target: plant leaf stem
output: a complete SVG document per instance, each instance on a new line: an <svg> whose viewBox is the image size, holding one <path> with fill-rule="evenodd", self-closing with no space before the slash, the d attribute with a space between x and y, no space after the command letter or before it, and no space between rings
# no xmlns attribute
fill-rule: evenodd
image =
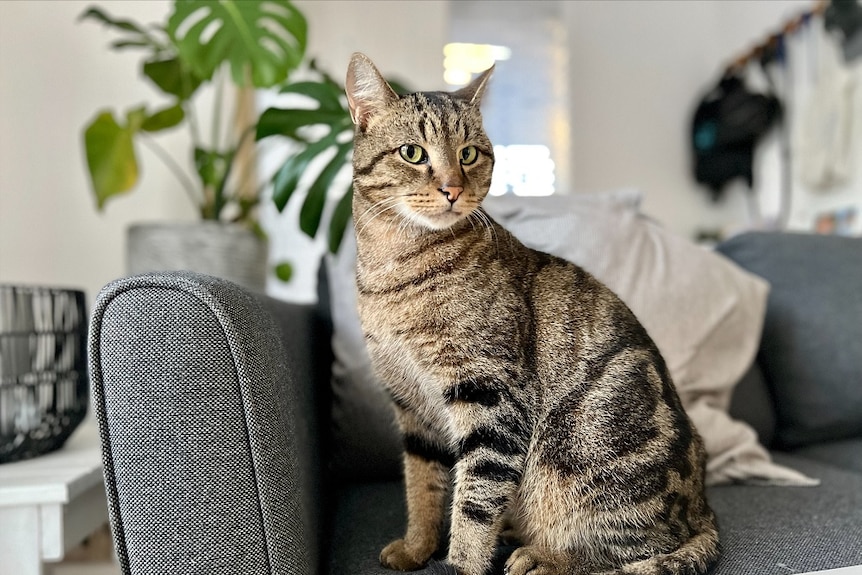
<svg viewBox="0 0 862 575"><path fill-rule="evenodd" d="M162 160L184 188L193 204L200 209L202 205L201 199L197 197L196 188L193 182L166 150L147 133L141 132L141 142L145 145L161 160Z"/></svg>

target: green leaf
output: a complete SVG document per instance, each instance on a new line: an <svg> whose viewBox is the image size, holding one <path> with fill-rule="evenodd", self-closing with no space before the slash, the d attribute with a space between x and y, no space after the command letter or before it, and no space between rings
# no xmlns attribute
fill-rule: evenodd
<svg viewBox="0 0 862 575"><path fill-rule="evenodd" d="M300 229L310 237L314 238L319 227L329 190L335 178L344 166L352 148L352 141L339 145L334 156L321 171L310 186L300 211Z"/></svg>
<svg viewBox="0 0 862 575"><path fill-rule="evenodd" d="M320 80L289 83L280 93L303 95L317 103L317 108L268 108L261 116L258 122L256 136L258 140L274 135L286 136L299 144L299 151L287 159L275 176L273 198L276 207L282 211L292 196L300 179L308 170L309 166L316 157L328 151L331 146L337 146L336 153L313 180L300 211L299 222L302 231L312 237L317 235L326 202L334 195L329 191L341 167L349 164L349 158L353 147L352 140L339 142L347 132L352 132L353 125L348 111L342 102L343 88L311 60L308 67L319 76ZM330 251L337 252L352 214L352 184L339 199L331 215L328 232L328 243ZM304 129L318 124L329 128L325 136L312 140ZM409 89L397 82L389 82L398 93L408 93Z"/></svg>
<svg viewBox="0 0 862 575"><path fill-rule="evenodd" d="M277 278L283 282L289 282L292 276L293 272L292 265L288 262L284 261L277 264L274 268L274 272Z"/></svg>
<svg viewBox="0 0 862 575"><path fill-rule="evenodd" d="M148 35L145 29L139 25L129 20L125 20L115 19L110 16L104 11L97 7L91 7L79 16L79 20L90 19L96 20L104 24L124 31L137 33L146 36Z"/></svg>
<svg viewBox="0 0 862 575"><path fill-rule="evenodd" d="M245 86L248 73L255 87L271 87L284 81L289 73L300 64L304 55L307 41L307 23L303 15L287 0L182 0L175 3L174 11L169 19L167 29L177 48L181 58L188 63L199 77L209 79L222 64L229 63L234 83Z"/></svg>
<svg viewBox="0 0 862 575"><path fill-rule="evenodd" d="M321 109L337 110L341 110L349 114L342 104L341 100L341 96L344 92L338 85L326 82L304 81L287 84L279 92L285 94L291 93L298 94L309 97L317 101Z"/></svg>
<svg viewBox="0 0 862 575"><path fill-rule="evenodd" d="M138 181L138 165L133 144L133 130L127 126L121 126L110 112L102 112L85 128L84 141L89 174L99 210L103 209L105 202L113 196L130 190Z"/></svg>
<svg viewBox="0 0 862 575"><path fill-rule="evenodd" d="M164 50L168 47L155 37L142 26L130 20L122 19L116 19L110 16L104 11L96 7L91 7L79 16L79 21L87 19L94 20L120 31L130 35L122 40L115 41L111 46L116 49L147 47L151 47L157 52Z"/></svg>
<svg viewBox="0 0 862 575"><path fill-rule="evenodd" d="M316 125L322 125L329 126L334 133L339 133L352 126L349 114L345 111L334 111L315 109L289 109L269 108L261 114L256 129L256 139L258 140L274 135L280 135L303 141L305 139L298 133L299 129Z"/></svg>
<svg viewBox="0 0 862 575"><path fill-rule="evenodd" d="M118 50L126 48L135 47L148 47L152 44L145 40L119 40L111 43L111 48Z"/></svg>
<svg viewBox="0 0 862 575"><path fill-rule="evenodd" d="M232 158L232 154L219 152L196 147L194 151L194 158L196 170L205 186L206 187L218 188L226 175L230 162Z"/></svg>
<svg viewBox="0 0 862 575"><path fill-rule="evenodd" d="M352 210L353 188L351 183L346 192L337 203L335 208L331 217L328 234L328 244L330 252L334 254L338 251L347 227L352 215Z"/></svg>
<svg viewBox="0 0 862 575"><path fill-rule="evenodd" d="M282 89L280 93L301 95L311 99L318 104L314 109L303 108L270 108L264 111L257 124L256 136L258 140L274 135L286 136L296 140L304 141L306 139L298 132L302 128L315 125L327 125L332 131L339 132L352 129L352 123L349 112L340 99L343 91L338 85L329 81L304 81L289 84Z"/></svg>
<svg viewBox="0 0 862 575"><path fill-rule="evenodd" d="M278 210L282 211L295 191L300 179L313 159L337 143L335 137L331 135L308 146L302 151L288 158L275 175L274 180L273 200Z"/></svg>
<svg viewBox="0 0 862 575"><path fill-rule="evenodd" d="M235 220L238 221L246 221L249 227L256 237L262 241L268 241L268 235L257 220L252 219L248 219L247 216L241 220Z"/></svg>
<svg viewBox="0 0 862 575"><path fill-rule="evenodd" d="M147 117L141 125L141 129L148 132L155 132L174 127L182 122L185 116L182 106L178 103L173 106L163 109Z"/></svg>
<svg viewBox="0 0 862 575"><path fill-rule="evenodd" d="M184 101L190 98L202 83L202 79L195 74L189 67L183 65L177 57L146 61L143 66L143 73L158 87L167 94L175 96Z"/></svg>
<svg viewBox="0 0 862 575"><path fill-rule="evenodd" d="M146 120L147 116L145 107L141 106L130 110L126 113L127 129L133 134L140 130Z"/></svg>

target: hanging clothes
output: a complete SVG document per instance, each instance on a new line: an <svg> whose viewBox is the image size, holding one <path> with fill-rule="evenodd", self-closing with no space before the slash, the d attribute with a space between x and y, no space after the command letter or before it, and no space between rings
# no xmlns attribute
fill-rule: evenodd
<svg viewBox="0 0 862 575"><path fill-rule="evenodd" d="M802 181L814 191L825 191L847 183L852 176L853 160L853 111L857 78L842 64L836 45L819 30L810 40L817 43L817 76L816 83L805 105L794 148Z"/></svg>
<svg viewBox="0 0 862 575"><path fill-rule="evenodd" d="M753 186L753 166L755 145L781 117L782 109L779 99L772 95L756 93L748 90L739 74L731 74L722 78L716 87L704 96L697 107L692 121L691 140L693 151L693 169L696 180L708 187L714 200L719 200L727 184L738 177L744 178L750 190Z"/></svg>

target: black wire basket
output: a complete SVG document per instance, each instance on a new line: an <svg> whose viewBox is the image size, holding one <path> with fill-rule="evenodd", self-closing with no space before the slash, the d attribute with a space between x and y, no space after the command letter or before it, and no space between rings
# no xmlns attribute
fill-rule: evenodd
<svg viewBox="0 0 862 575"><path fill-rule="evenodd" d="M86 349L87 319L84 293L76 290L0 285L0 464L35 457L60 448L86 415L89 398L89 388L86 370Z"/></svg>

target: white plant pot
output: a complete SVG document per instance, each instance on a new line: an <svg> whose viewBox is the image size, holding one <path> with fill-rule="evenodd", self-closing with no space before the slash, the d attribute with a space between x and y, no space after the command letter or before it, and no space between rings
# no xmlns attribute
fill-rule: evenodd
<svg viewBox="0 0 862 575"><path fill-rule="evenodd" d="M250 289L261 292L265 292L267 271L267 243L245 227L237 224L208 221L185 223L150 223L131 225L128 230L127 245L127 270L130 275L158 271L188 270L224 278Z"/></svg>

